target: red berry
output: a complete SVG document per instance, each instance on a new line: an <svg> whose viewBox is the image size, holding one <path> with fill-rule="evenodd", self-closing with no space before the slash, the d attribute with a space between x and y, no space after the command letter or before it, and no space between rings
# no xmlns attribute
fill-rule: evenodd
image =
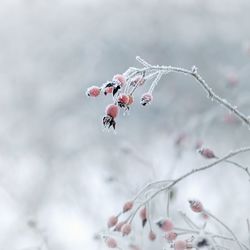
<svg viewBox="0 0 250 250"><path fill-rule="evenodd" d="M162 231L167 232L171 231L172 230L174 226L171 220L169 219L163 219L159 221L158 220L157 224L160 228Z"/></svg>
<svg viewBox="0 0 250 250"><path fill-rule="evenodd" d="M116 248L117 247L117 243L115 239L110 237L109 236L106 240L106 245L110 248Z"/></svg>
<svg viewBox="0 0 250 250"><path fill-rule="evenodd" d="M108 220L107 224L109 228L110 228L116 225L118 221L118 220L117 216L111 216Z"/></svg>
<svg viewBox="0 0 250 250"><path fill-rule="evenodd" d="M121 229L122 235L124 236L130 234L130 233L132 229L130 224L124 224Z"/></svg>
<svg viewBox="0 0 250 250"><path fill-rule="evenodd" d="M118 103L120 103L124 105L127 105L129 102L129 96L125 94L120 94L118 98Z"/></svg>
<svg viewBox="0 0 250 250"><path fill-rule="evenodd" d="M119 107L117 105L113 104L109 104L106 108L106 109L105 113L113 118L113 119L116 118L119 112Z"/></svg>
<svg viewBox="0 0 250 250"><path fill-rule="evenodd" d="M201 202L197 200L189 200L190 207L194 213L195 212L198 213L203 212L204 208L203 210L203 206Z"/></svg>
<svg viewBox="0 0 250 250"><path fill-rule="evenodd" d="M113 87L106 87L104 91L105 96L106 95L109 94L113 92Z"/></svg>
<svg viewBox="0 0 250 250"><path fill-rule="evenodd" d="M114 80L118 81L121 86L122 86L126 83L126 79L124 75L120 74L118 74L114 76L113 79Z"/></svg>
<svg viewBox="0 0 250 250"><path fill-rule="evenodd" d="M133 207L133 201L129 201L125 203L123 207L123 213L124 213L132 209Z"/></svg>
<svg viewBox="0 0 250 250"><path fill-rule="evenodd" d="M89 87L86 92L86 95L93 97L97 97L100 93L101 89L100 88L96 86L91 86L93 87Z"/></svg>
<svg viewBox="0 0 250 250"><path fill-rule="evenodd" d="M198 151L204 158L210 159L215 158L215 154L214 153L211 149L207 148L203 148Z"/></svg>
<svg viewBox="0 0 250 250"><path fill-rule="evenodd" d="M152 102L153 101L153 97L152 94L148 93L146 93L142 95L141 99L141 103L143 106L147 105L147 104Z"/></svg>

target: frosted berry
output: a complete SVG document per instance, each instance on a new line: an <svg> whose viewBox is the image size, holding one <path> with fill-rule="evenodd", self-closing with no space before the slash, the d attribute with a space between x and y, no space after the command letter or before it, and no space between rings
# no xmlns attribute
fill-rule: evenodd
<svg viewBox="0 0 250 250"><path fill-rule="evenodd" d="M174 244L174 249L177 250L183 250L187 249L187 245L186 241L182 240L176 240Z"/></svg>
<svg viewBox="0 0 250 250"><path fill-rule="evenodd" d="M106 87L104 90L104 94L106 95L112 93L113 91L113 87Z"/></svg>
<svg viewBox="0 0 250 250"><path fill-rule="evenodd" d="M161 220L156 223L162 231L167 232L171 231L172 230L174 226L171 220L169 219L163 219Z"/></svg>
<svg viewBox="0 0 250 250"><path fill-rule="evenodd" d="M105 241L107 246L110 248L116 248L117 247L117 243L115 239L111 237L108 237Z"/></svg>
<svg viewBox="0 0 250 250"><path fill-rule="evenodd" d="M120 74L118 74L114 76L113 79L114 81L118 81L118 83L122 86L124 86L125 82L126 84L126 79L124 75Z"/></svg>
<svg viewBox="0 0 250 250"><path fill-rule="evenodd" d="M133 207L133 201L130 201L126 202L123 206L123 213L124 213L131 210Z"/></svg>
<svg viewBox="0 0 250 250"><path fill-rule="evenodd" d="M156 239L156 235L151 229L148 236L148 237L150 241L154 241Z"/></svg>
<svg viewBox="0 0 250 250"><path fill-rule="evenodd" d="M101 89L100 88L96 86L91 86L93 87L89 87L86 92L86 95L91 97L95 97L99 96L99 95L101 91Z"/></svg>
<svg viewBox="0 0 250 250"><path fill-rule="evenodd" d="M122 236L129 235L132 229L130 224L124 224L121 229Z"/></svg>
<svg viewBox="0 0 250 250"><path fill-rule="evenodd" d="M141 102L140 103L144 106L152 102L153 101L153 97L152 94L148 93L144 93L146 94L143 94L141 98Z"/></svg>
<svg viewBox="0 0 250 250"><path fill-rule="evenodd" d="M126 106L129 102L129 96L125 94L120 94L118 98L118 105L121 107L126 107Z"/></svg>
<svg viewBox="0 0 250 250"><path fill-rule="evenodd" d="M116 123L114 119L116 118L119 112L119 108L118 106L114 104L111 104L107 106L105 111L106 115L103 119L103 125L106 127L110 128L112 126L115 130Z"/></svg>
<svg viewBox="0 0 250 250"><path fill-rule="evenodd" d="M107 224L109 228L110 228L116 225L118 221L118 220L117 216L112 216L108 219L108 223Z"/></svg>
<svg viewBox="0 0 250 250"><path fill-rule="evenodd" d="M211 149L207 148L201 148L198 152L205 158L210 159L215 158L215 154L214 153Z"/></svg>
<svg viewBox="0 0 250 250"><path fill-rule="evenodd" d="M190 207L194 213L195 212L198 213L203 212L204 209L202 203L200 201L196 200L189 200Z"/></svg>
<svg viewBox="0 0 250 250"><path fill-rule="evenodd" d="M165 237L168 241L172 241L176 239L177 237L177 233L176 233L172 231L168 232L167 232L165 236Z"/></svg>

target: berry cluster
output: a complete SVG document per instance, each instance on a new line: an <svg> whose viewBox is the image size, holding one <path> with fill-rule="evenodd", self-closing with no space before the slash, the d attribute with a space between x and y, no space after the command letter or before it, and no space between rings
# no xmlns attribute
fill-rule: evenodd
<svg viewBox="0 0 250 250"><path fill-rule="evenodd" d="M134 98L133 94L137 87L141 86L145 83L148 78L144 73L130 74L127 71L123 74L118 74L114 76L112 80L105 83L100 87L96 86L89 87L86 92L86 95L90 97L97 97L102 93L106 96L111 93L113 97L113 103L108 105L105 110L105 115L103 118L103 125L108 128L113 127L115 130L116 124L115 118L119 115L119 109L124 109L124 111L129 111L130 107L134 102ZM144 106L152 102L153 98L152 91L143 94L141 98L141 104Z"/></svg>
<svg viewBox="0 0 250 250"><path fill-rule="evenodd" d="M175 227L175 225L171 218L167 217L156 221L152 226L152 224L147 204L136 204L136 200L132 200L134 201L129 201L124 204L122 210L118 215L114 215L109 218L107 224L109 232L103 237L108 248L119 248L118 243L119 239L119 235L113 233L120 233L120 236L125 237L132 233L132 223L135 216L138 212L138 218L141 222L142 227L145 228L147 224L149 225L148 236L148 240L154 242L157 238L157 231L153 231L153 226L158 227L158 231L162 233L167 245L175 250L199 249L203 249L203 247L212 247L213 245L210 235L213 235L204 233L205 226L198 231L190 230L194 228L184 229L179 227ZM196 200L189 200L190 207L193 212L201 214L206 224L209 217L204 209L203 205L200 201ZM119 218L129 212L130 213L125 219L121 220ZM193 223L186 215L182 214L189 223Z"/></svg>

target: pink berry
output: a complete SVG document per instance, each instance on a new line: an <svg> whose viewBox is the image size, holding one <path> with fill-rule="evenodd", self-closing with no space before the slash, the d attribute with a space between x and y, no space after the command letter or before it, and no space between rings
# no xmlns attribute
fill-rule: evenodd
<svg viewBox="0 0 250 250"><path fill-rule="evenodd" d="M114 80L118 81L121 86L122 86L126 83L126 79L124 75L120 74L118 74L114 76L113 79Z"/></svg>
<svg viewBox="0 0 250 250"><path fill-rule="evenodd" d="M187 245L186 241L182 240L176 240L174 244L174 249L177 250L185 250L187 246Z"/></svg>
<svg viewBox="0 0 250 250"><path fill-rule="evenodd" d="M147 212L146 207L145 207L141 209L139 214L141 219L143 220L147 219Z"/></svg>
<svg viewBox="0 0 250 250"><path fill-rule="evenodd" d="M118 104L125 105L127 105L129 102L129 96L125 94L120 94L118 98Z"/></svg>
<svg viewBox="0 0 250 250"><path fill-rule="evenodd" d="M123 207L123 213L124 213L132 209L133 207L133 201L129 201L125 203Z"/></svg>
<svg viewBox="0 0 250 250"><path fill-rule="evenodd" d="M156 235L151 229L148 236L148 237L150 241L154 241L156 239Z"/></svg>
<svg viewBox="0 0 250 250"><path fill-rule="evenodd" d="M121 229L122 235L123 236L130 234L130 233L132 229L130 224L124 224Z"/></svg>
<svg viewBox="0 0 250 250"><path fill-rule="evenodd" d="M101 91L99 87L95 86L91 86L93 87L89 87L86 92L86 94L87 96L96 97L100 94L100 90Z"/></svg>
<svg viewBox="0 0 250 250"><path fill-rule="evenodd" d="M171 220L169 219L163 219L159 221L158 220L157 224L160 228L162 231L167 232L171 231L172 230L174 226Z"/></svg>
<svg viewBox="0 0 250 250"><path fill-rule="evenodd" d="M148 93L146 93L142 95L141 99L141 103L143 106L147 105L147 104L152 102L153 101L153 97L152 94Z"/></svg>
<svg viewBox="0 0 250 250"><path fill-rule="evenodd" d="M106 95L109 94L113 92L113 87L106 87L104 91L105 96Z"/></svg>
<svg viewBox="0 0 250 250"><path fill-rule="evenodd" d="M165 236L165 237L168 241L172 241L176 239L177 237L177 233L176 233L172 231L168 232L167 232Z"/></svg>
<svg viewBox="0 0 250 250"><path fill-rule="evenodd" d="M105 113L113 118L113 119L116 118L119 112L119 107L117 105L113 104L109 104L106 108Z"/></svg>
<svg viewBox="0 0 250 250"><path fill-rule="evenodd" d="M111 237L108 237L105 242L106 242L106 245L110 248L116 248L117 247L117 243L115 239Z"/></svg>
<svg viewBox="0 0 250 250"><path fill-rule="evenodd" d="M194 213L195 212L198 213L203 212L204 208L203 210L203 206L201 202L197 200L189 200L190 207Z"/></svg>
<svg viewBox="0 0 250 250"><path fill-rule="evenodd" d="M108 228L110 228L116 225L118 221L118 220L117 216L111 216L108 220L108 224L107 222Z"/></svg>
<svg viewBox="0 0 250 250"><path fill-rule="evenodd" d="M215 154L214 153L211 149L207 148L203 148L198 151L204 158L210 159L215 158Z"/></svg>

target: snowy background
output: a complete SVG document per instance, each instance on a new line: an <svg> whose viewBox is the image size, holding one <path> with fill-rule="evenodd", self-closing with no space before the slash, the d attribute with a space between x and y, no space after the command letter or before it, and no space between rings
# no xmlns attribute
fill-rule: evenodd
<svg viewBox="0 0 250 250"><path fill-rule="evenodd" d="M0 0L0 108L1 112L0 139L0 250L48 250L106 249L95 234L106 228L106 218L120 210L123 202L131 198L144 185L150 181L176 177L195 167L200 167L207 163L195 150L196 141L201 141L221 156L233 149L250 144L250 132L236 119L231 122L228 112L223 108L209 101L199 85L190 77L173 74L161 80L154 94L154 103L146 107L139 106L139 98L128 116L119 118L117 134L103 132L101 121L105 107L111 100L103 97L93 100L84 96L87 86L103 83L117 73L122 73L130 66L139 66L135 59L138 54L150 63L186 67L197 66L200 73L216 92L239 106L240 110L250 115L250 102L250 33L249 22L250 0L210 0L153 0L104 1L68 0ZM206 207L236 231L242 240L246 240L247 231L246 218L250 217L249 182L244 172L226 165L191 177L178 185L172 208L173 215L178 208L189 212L187 199L193 197L202 200ZM239 162L247 166L250 162L249 153L236 158ZM239 80L235 87L229 82L234 76ZM178 143L180 137L185 138Z"/></svg>

